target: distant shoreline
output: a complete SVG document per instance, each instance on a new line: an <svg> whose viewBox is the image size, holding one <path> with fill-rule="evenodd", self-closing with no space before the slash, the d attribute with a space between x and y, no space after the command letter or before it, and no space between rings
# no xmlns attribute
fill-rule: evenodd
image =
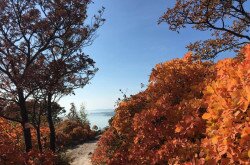
<svg viewBox="0 0 250 165"><path fill-rule="evenodd" d="M108 126L109 126L109 121L115 114L114 110L112 109L100 109L98 110L86 111L87 113L87 117L90 123L91 127L95 126L94 125L98 126L99 129L102 129Z"/></svg>

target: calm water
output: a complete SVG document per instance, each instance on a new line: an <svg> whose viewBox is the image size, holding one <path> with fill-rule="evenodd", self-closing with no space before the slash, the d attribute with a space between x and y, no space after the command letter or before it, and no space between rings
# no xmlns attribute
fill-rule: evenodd
<svg viewBox="0 0 250 165"><path fill-rule="evenodd" d="M91 127L91 128L95 125L97 125L99 129L103 129L105 127L109 125L108 122L110 118L114 116L114 110L107 109L105 110L99 110L91 111L87 111L87 115L88 115L87 117L90 123Z"/></svg>

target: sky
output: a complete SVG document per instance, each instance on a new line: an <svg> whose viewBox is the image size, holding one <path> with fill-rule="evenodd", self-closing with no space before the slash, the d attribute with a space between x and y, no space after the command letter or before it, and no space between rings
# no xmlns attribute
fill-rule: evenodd
<svg viewBox="0 0 250 165"><path fill-rule="evenodd" d="M91 4L88 11L89 15L94 15L103 5L105 8L104 17L106 21L102 27L97 31L97 37L92 45L85 48L85 53L94 59L99 70L89 84L82 89L77 89L74 95L64 97L59 102L59 104L69 110L70 103L74 102L78 108L83 103L87 110L106 109L114 109L117 99L122 97L120 89L127 95L135 94L142 90L140 83L147 84L151 72L155 65L175 58L181 58L188 50L184 47L191 42L205 39L209 37L209 33L195 31L190 28L186 28L179 33L170 31L166 23L158 24L159 17L164 14L165 10L173 5L174 0L95 0L94 4Z"/></svg>

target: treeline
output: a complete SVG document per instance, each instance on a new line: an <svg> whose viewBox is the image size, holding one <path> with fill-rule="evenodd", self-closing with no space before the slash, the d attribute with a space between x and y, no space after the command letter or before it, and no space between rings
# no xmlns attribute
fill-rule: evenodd
<svg viewBox="0 0 250 165"><path fill-rule="evenodd" d="M182 59L176 59L156 65L150 76L149 84L146 90L128 98L121 102L118 107L109 129L103 134L93 155L92 160L93 164L108 164L112 165L121 164L191 164L249 164L250 160L250 55L250 45L246 45L240 53L242 55L234 59L228 58L215 63L197 60L189 53Z"/></svg>

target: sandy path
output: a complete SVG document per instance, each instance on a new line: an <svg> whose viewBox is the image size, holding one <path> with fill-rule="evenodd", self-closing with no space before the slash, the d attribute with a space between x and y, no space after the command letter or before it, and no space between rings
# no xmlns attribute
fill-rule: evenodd
<svg viewBox="0 0 250 165"><path fill-rule="evenodd" d="M90 165L92 164L90 160L91 155L96 147L96 142L98 141L91 141L86 143L85 143L81 145L78 145L76 148L68 150L67 152L67 156L69 156L72 161L69 163L72 165Z"/></svg>

